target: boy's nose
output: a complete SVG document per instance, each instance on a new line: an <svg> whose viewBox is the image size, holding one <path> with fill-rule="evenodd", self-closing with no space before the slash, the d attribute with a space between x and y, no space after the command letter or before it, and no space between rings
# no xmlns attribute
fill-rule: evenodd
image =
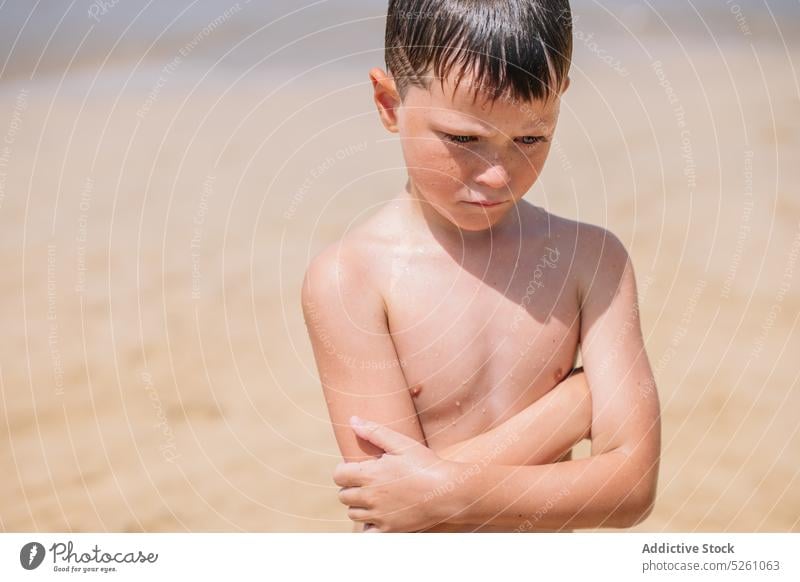
<svg viewBox="0 0 800 582"><path fill-rule="evenodd" d="M491 188L502 188L508 185L510 178L508 172L502 164L498 163L494 163L483 170L474 180L479 183Z"/></svg>

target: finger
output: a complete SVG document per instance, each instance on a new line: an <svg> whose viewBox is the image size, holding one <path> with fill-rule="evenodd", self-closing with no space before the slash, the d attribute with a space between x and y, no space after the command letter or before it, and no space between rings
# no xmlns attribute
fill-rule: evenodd
<svg viewBox="0 0 800 582"><path fill-rule="evenodd" d="M341 487L359 487L368 484L372 469L374 465L375 461L364 461L362 462L339 463L334 470L333 477L334 482Z"/></svg>
<svg viewBox="0 0 800 582"><path fill-rule="evenodd" d="M369 508L370 504L366 500L362 488L358 487L344 487L339 490L338 497L339 501L344 505L348 506Z"/></svg>
<svg viewBox="0 0 800 582"><path fill-rule="evenodd" d="M422 444L408 436L376 423L353 416L350 420L351 425L355 433L360 437L370 442L390 454L400 454L409 449L418 446Z"/></svg>
<svg viewBox="0 0 800 582"><path fill-rule="evenodd" d="M371 513L368 509L361 507L349 507L347 511L347 515L349 519L355 522L363 522L365 523L372 519Z"/></svg>

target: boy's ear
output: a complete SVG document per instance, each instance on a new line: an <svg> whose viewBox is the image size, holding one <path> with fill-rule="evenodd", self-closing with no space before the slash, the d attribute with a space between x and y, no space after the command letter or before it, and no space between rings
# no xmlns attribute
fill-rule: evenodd
<svg viewBox="0 0 800 582"><path fill-rule="evenodd" d="M571 82L571 78L568 76L567 76L564 82L564 84L563 88L561 92L562 94L566 92L569 87Z"/></svg>
<svg viewBox="0 0 800 582"><path fill-rule="evenodd" d="M386 129L394 133L398 133L397 114L397 110L401 103L400 97L394 79L390 77L380 68L375 68L371 70L369 75L373 85L374 93L374 99L382 122Z"/></svg>

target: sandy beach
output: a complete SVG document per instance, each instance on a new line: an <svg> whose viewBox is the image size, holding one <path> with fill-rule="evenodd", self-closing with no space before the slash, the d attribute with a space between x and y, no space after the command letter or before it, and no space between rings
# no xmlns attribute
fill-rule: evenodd
<svg viewBox="0 0 800 582"><path fill-rule="evenodd" d="M35 59L21 60L0 76L0 319L0 474L0 528L4 531L253 531L342 532L352 529L330 476L339 459L299 305L300 284L308 259L386 202L405 182L400 146L377 122L365 62L382 66L380 52L361 54L356 64L313 66L278 62L253 68L227 62L201 35L196 53L185 48L198 34L189 30L184 39L143 58L144 50L70 68L57 59L33 73ZM636 266L643 328L662 403L663 449L657 506L637 531L800 531L800 370L795 359L800 351L800 163L800 44L765 14L714 12L713 32L670 33L656 16L623 10L616 26L589 12L576 22L575 64L553 151L541 180L526 198L551 212L608 227L625 242ZM232 23L226 39L242 35ZM212 22L223 6L202 17Z"/></svg>

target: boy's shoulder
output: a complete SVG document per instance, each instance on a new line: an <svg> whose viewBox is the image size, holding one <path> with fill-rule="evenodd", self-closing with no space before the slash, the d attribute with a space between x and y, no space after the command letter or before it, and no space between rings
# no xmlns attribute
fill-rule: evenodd
<svg viewBox="0 0 800 582"><path fill-rule="evenodd" d="M375 291L381 288L380 279L384 264L400 246L407 243L407 235L391 214L385 209L372 215L364 222L348 231L343 237L329 244L314 256L307 269L306 278L327 287L356 290L366 295L370 290ZM540 208L534 207L541 220L536 227L539 237L543 232L550 244L558 246L559 256L568 257L571 264L570 269L579 282L582 291L586 291L592 284L598 282L598 274L615 272L620 274L629 260L628 252L621 240L611 231L601 226L557 215Z"/></svg>
<svg viewBox="0 0 800 582"><path fill-rule="evenodd" d="M587 289L594 283L598 282L598 276L602 273L620 273L631 260L624 244L617 235L610 230L601 226L564 217L546 211L548 238L559 246L559 255L566 253L572 262L571 270L580 282L583 290Z"/></svg>
<svg viewBox="0 0 800 582"><path fill-rule="evenodd" d="M582 262L576 266L596 265L602 256L614 256L618 258L620 254L628 255L624 245L613 232L601 226L564 217L542 209L538 209L544 219L542 231L547 233L547 238L563 246L565 251L572 250L576 259Z"/></svg>
<svg viewBox="0 0 800 582"><path fill-rule="evenodd" d="M306 270L304 289L310 285L324 286L321 292L349 289L366 295L370 288L374 289L374 278L376 271L376 262L383 254L382 250L388 243L389 238L381 227L379 213L360 225L350 230L339 239L328 244L313 257Z"/></svg>

